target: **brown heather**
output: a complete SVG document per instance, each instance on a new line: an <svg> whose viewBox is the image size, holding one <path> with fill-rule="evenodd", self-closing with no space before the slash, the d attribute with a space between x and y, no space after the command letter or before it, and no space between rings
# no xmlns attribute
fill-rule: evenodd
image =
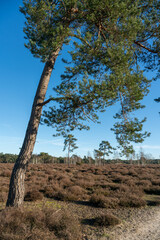
<svg viewBox="0 0 160 240"><path fill-rule="evenodd" d="M38 209L30 210L18 208L7 208L0 212L0 239L3 240L55 240L59 239L66 240L81 240L81 234L79 226L79 222L66 210L57 210L46 208L40 210Z"/></svg>
<svg viewBox="0 0 160 240"><path fill-rule="evenodd" d="M111 214L104 214L102 215L97 217L93 219L93 222L94 226L100 226L100 227L104 226L108 227L109 226L114 226L121 223L120 219L116 217Z"/></svg>
<svg viewBox="0 0 160 240"><path fill-rule="evenodd" d="M143 166L119 164L108 164L104 166L84 165L72 165L68 168L66 164L30 164L27 173L25 183L26 194L25 195L25 201L33 201L40 200L43 198L50 198L65 201L86 201L93 206L98 207L114 208L122 206L127 207L137 207L144 206L146 203L144 199L145 194L149 194L160 195L160 182L159 178L160 174L160 165L147 165ZM1 164L0 173L0 201L5 202L7 197L10 175L13 164Z"/></svg>
<svg viewBox="0 0 160 240"><path fill-rule="evenodd" d="M43 194L41 193L37 190L34 190L33 188L33 190L26 192L24 199L24 201L33 201L42 200L43 198Z"/></svg>

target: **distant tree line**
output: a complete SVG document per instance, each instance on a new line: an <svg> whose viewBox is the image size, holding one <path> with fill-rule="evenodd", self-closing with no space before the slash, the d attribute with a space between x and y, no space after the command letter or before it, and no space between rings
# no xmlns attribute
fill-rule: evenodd
<svg viewBox="0 0 160 240"><path fill-rule="evenodd" d="M13 154L8 154L10 153L3 154L5 153L0 153L0 163L14 163L16 160L18 156L19 155Z"/></svg>
<svg viewBox="0 0 160 240"><path fill-rule="evenodd" d="M150 154L146 155L148 154L141 153L133 159L132 157L129 158L125 160L123 160L119 158L117 153L115 153L113 159L108 159L100 158L99 156L95 155L93 159L90 154L84 156L83 158L75 154L73 154L70 158L70 164L76 165L87 164L94 164L98 166L103 166L103 165L112 163L115 164L122 164L120 163L129 164L143 165L148 164L160 164L160 159L155 159L151 158ZM31 163L36 164L59 163L62 164L68 164L68 157L55 157L44 152L39 153L41 154L32 154ZM15 163L16 159L17 159L18 155L14 154L4 153L0 153L0 163Z"/></svg>

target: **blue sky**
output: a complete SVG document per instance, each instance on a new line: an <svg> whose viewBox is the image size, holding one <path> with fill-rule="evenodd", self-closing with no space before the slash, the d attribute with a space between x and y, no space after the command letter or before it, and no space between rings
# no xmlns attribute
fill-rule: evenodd
<svg viewBox="0 0 160 240"><path fill-rule="evenodd" d="M0 152L9 153L18 153L22 144L30 114L33 100L41 73L43 69L43 65L38 59L34 58L28 50L24 46L24 35L23 33L24 19L23 15L19 12L19 6L22 5L22 1L18 0L14 1L10 0L6 1L2 0L0 2L0 75L0 126ZM146 106L144 110L139 111L138 114L141 120L145 115L147 117L147 121L144 126L144 130L151 131L151 136L145 140L142 144L135 145L135 149L138 153L141 146L145 153L151 153L156 158L160 157L160 143L159 136L160 116L158 113L160 110L160 104L154 103L154 98L159 97L160 82L159 80L152 83L149 94L143 101ZM74 152L77 154L83 156L89 151L92 155L94 149L99 147L99 143L103 140L109 140L113 146L117 146L114 135L110 130L113 124L113 116L117 110L117 106L110 107L105 113L100 115L101 124L97 125L90 123L91 131L76 132L75 136L78 140L77 145L80 147ZM55 156L65 156L67 152L63 152L63 139L52 137L54 133L54 129L43 126L40 125L36 144L33 153L46 152ZM61 62L62 54L57 60L54 72L53 71L46 97L52 94L52 87L56 85L56 83L60 81L60 76L65 66ZM149 73L148 77L150 77L154 73Z"/></svg>

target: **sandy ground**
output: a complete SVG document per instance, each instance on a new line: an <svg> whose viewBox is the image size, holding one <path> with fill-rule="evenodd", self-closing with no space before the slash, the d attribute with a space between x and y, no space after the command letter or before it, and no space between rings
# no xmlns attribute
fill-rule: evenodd
<svg viewBox="0 0 160 240"><path fill-rule="evenodd" d="M111 239L116 240L160 240L160 207L154 207L145 209L136 212L127 220L115 229L113 230Z"/></svg>
<svg viewBox="0 0 160 240"><path fill-rule="evenodd" d="M79 219L90 218L100 215L103 213L110 213L116 216L121 219L121 224L117 226L113 227L97 227L86 225L82 225L83 240L160 240L160 206L149 206L142 208L133 208L115 209L111 210L107 209L100 209L82 205L77 205L70 203L66 204L65 202L66 207L71 210L74 215L79 217Z"/></svg>

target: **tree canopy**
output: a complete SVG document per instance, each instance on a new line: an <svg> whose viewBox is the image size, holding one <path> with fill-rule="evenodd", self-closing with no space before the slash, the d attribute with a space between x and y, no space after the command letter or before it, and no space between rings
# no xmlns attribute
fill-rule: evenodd
<svg viewBox="0 0 160 240"><path fill-rule="evenodd" d="M143 123L145 122L145 118L141 120L132 117L131 113L145 106L141 105L141 101L148 93L151 79L147 79L144 74L144 71L157 69L159 58L159 1L132 1L128 0L122 1L103 0L99 1L82 1L84 9L87 14L84 15L83 21L83 27L80 26L74 33L75 40L74 43L74 49L70 51L71 61L63 60L68 65L62 77L62 82L58 87L54 89L59 97L59 108L50 107L49 111L44 111L44 122L49 126L56 126L58 131L71 131L75 128L84 129L89 129L84 123L87 119L91 119L96 122L98 118L97 112L104 111L107 107L119 102L121 110L113 116L118 120L112 129L115 132L118 143L124 154L132 153L133 149L129 142L141 142L150 134L146 132L142 132Z"/></svg>

